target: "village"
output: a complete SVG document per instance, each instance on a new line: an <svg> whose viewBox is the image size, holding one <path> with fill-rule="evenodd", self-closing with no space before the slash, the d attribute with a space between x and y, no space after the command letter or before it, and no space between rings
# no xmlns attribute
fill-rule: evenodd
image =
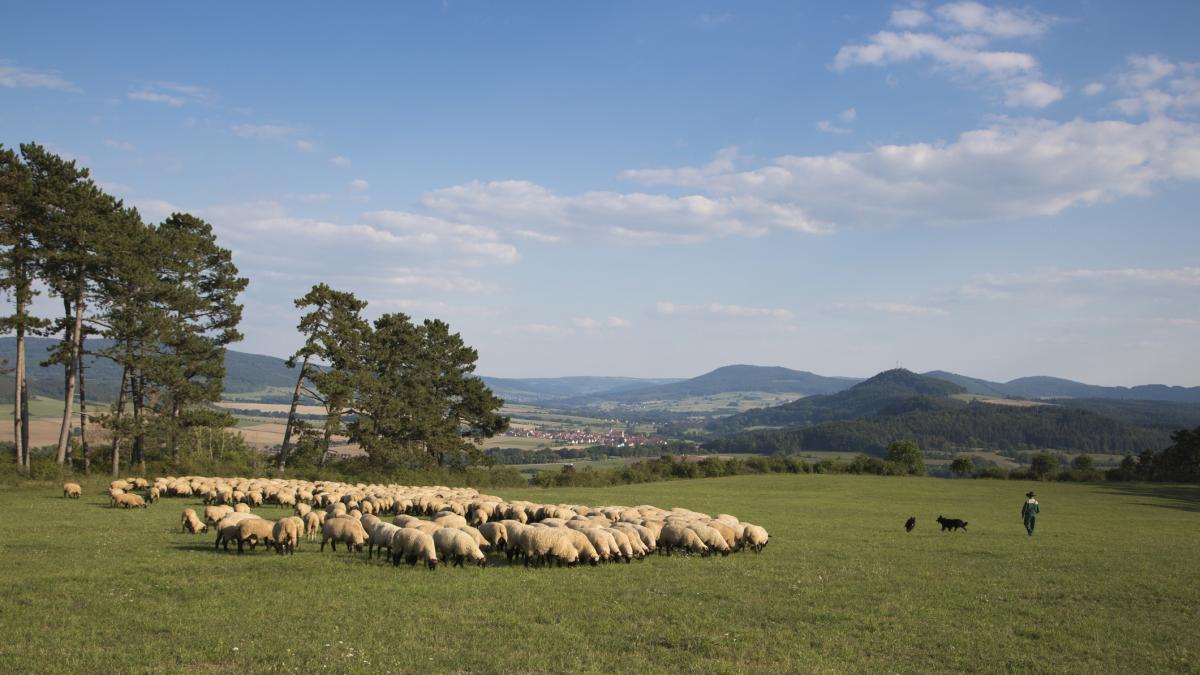
<svg viewBox="0 0 1200 675"><path fill-rule="evenodd" d="M567 445L603 445L617 447L631 447L644 445L666 443L664 438L627 432L622 429L611 428L604 432L583 429L567 430L545 430L528 427L521 428L511 428L503 434L509 437L539 439Z"/></svg>

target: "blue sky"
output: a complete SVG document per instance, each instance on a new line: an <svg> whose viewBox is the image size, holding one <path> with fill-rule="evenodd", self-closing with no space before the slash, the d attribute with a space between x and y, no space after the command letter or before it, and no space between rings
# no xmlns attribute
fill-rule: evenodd
<svg viewBox="0 0 1200 675"><path fill-rule="evenodd" d="M181 209L211 221L247 277L244 351L284 355L298 347L292 301L319 280L369 299L371 311L444 318L480 351L479 372L499 376L615 375L685 377L731 363L779 365L827 374L865 376L900 363L915 370L944 369L997 380L1044 373L1104 384L1200 384L1200 231L1196 226L1200 172L1200 5L1192 2L988 4L972 2L840 3L500 3L453 1L367 5L118 3L25 3L0 10L7 38L0 54L0 144L35 140L90 167L96 180L154 221Z"/></svg>

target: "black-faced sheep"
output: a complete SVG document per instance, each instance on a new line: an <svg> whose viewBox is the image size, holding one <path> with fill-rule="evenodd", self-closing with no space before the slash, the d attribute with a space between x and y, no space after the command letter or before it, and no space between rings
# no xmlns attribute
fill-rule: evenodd
<svg viewBox="0 0 1200 675"><path fill-rule="evenodd" d="M465 561L469 560L481 566L486 566L486 558L473 539L466 533L455 528L440 528L434 533L433 538L439 558L463 568Z"/></svg>
<svg viewBox="0 0 1200 675"><path fill-rule="evenodd" d="M128 493L123 493L113 496L113 507L119 506L125 508L146 508L146 504L143 498L139 495Z"/></svg>
<svg viewBox="0 0 1200 675"><path fill-rule="evenodd" d="M181 517L181 526L182 530L193 534L202 533L208 530L208 525L200 521L196 513L193 509L188 508L183 510Z"/></svg>
<svg viewBox="0 0 1200 675"><path fill-rule="evenodd" d="M400 528L394 534L391 544L392 560L394 565L398 565L402 556L408 564L415 565L419 561L424 561L431 570L435 569L438 563L436 544L430 535L417 529L407 528Z"/></svg>
<svg viewBox="0 0 1200 675"><path fill-rule="evenodd" d="M295 516L283 518L276 522L272 529L271 537L277 553L284 553L293 554L299 543L300 538L304 530L304 524L302 518Z"/></svg>
<svg viewBox="0 0 1200 675"><path fill-rule="evenodd" d="M756 525L746 524L745 537L746 545L751 547L758 554L767 545L769 537L767 531L761 527Z"/></svg>
<svg viewBox="0 0 1200 675"><path fill-rule="evenodd" d="M252 518L238 522L237 531L238 553L242 555L244 544L249 543L252 551L260 541L269 546L273 543L274 522L260 518Z"/></svg>
<svg viewBox="0 0 1200 675"><path fill-rule="evenodd" d="M64 483L63 490L63 498L77 498L81 497L82 489L80 485L72 482Z"/></svg>
<svg viewBox="0 0 1200 675"><path fill-rule="evenodd" d="M367 534L358 519L346 517L329 517L322 526L323 535L320 549L323 553L326 542L330 543L332 550L336 551L336 544L340 542L344 543L348 552L353 547L358 553L362 551L367 539Z"/></svg>

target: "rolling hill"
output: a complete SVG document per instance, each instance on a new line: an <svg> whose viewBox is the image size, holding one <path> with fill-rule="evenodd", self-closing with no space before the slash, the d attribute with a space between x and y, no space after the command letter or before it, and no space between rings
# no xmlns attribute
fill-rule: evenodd
<svg viewBox="0 0 1200 675"><path fill-rule="evenodd" d="M995 382L965 376L945 371L929 371L925 376L952 382L964 387L968 393L990 396L1038 399L1072 398L1095 399L1117 399L1163 401L1181 403L1200 403L1200 387L1185 387L1156 384L1140 385L1131 387L1091 385L1061 378L1045 376L1034 376L1018 378L1005 383Z"/></svg>
<svg viewBox="0 0 1200 675"><path fill-rule="evenodd" d="M679 379L662 379L619 377L596 377L582 376L551 378L501 378L482 376L481 378L494 393L508 402L519 403L552 402L564 399L608 393L619 393L666 384L677 383Z"/></svg>
<svg viewBox="0 0 1200 675"><path fill-rule="evenodd" d="M729 365L694 378L656 386L634 388L623 391L617 390L562 400L557 404L567 407L586 407L602 402L609 402L626 405L633 405L649 401L679 400L735 392L757 392L794 394L800 396L831 393L846 389L860 381L853 378L819 376L811 372L791 370L787 368L744 365Z"/></svg>

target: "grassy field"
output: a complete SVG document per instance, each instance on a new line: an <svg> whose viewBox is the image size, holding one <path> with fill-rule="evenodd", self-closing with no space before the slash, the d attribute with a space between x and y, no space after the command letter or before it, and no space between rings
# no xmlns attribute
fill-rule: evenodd
<svg viewBox="0 0 1200 675"><path fill-rule="evenodd" d="M1189 487L1046 484L818 475L773 475L671 482L603 489L495 490L503 497L596 504L651 504L733 514L769 528L773 541L762 554L740 553L724 558L655 557L628 565L529 570L496 562L485 569L398 569L306 543L294 557L213 552L212 537L180 534L177 514L196 500L170 500L142 511L111 510L93 485L81 501L62 500L55 485L0 490L0 597L5 598L0 616L0 672L174 672L185 670L244 672L556 672L560 671L815 672L1195 672L1200 645L1200 489ZM1017 516L1023 494L1032 486L1044 506L1037 537L1027 538ZM969 520L970 533L941 534L932 521L940 513ZM901 525L910 514L919 517L916 531L906 535ZM282 510L262 509L262 516L277 517Z"/></svg>

